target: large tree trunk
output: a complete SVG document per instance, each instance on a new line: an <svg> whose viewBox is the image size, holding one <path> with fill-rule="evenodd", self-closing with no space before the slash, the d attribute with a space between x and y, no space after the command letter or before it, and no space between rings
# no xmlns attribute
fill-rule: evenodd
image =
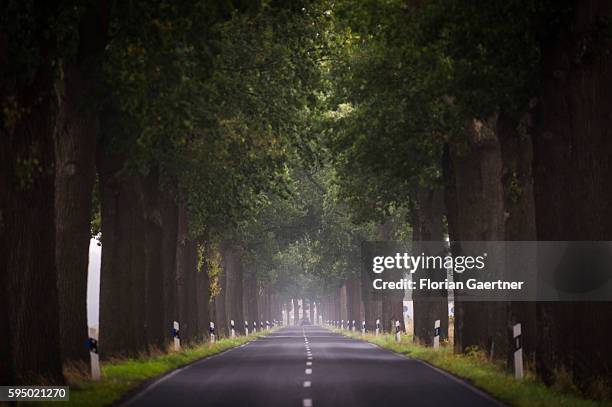
<svg viewBox="0 0 612 407"><path fill-rule="evenodd" d="M340 291L339 300L340 298L340 319L345 321L345 323L348 319L348 308L347 310L348 301L347 294L346 283L341 286Z"/></svg>
<svg viewBox="0 0 612 407"><path fill-rule="evenodd" d="M309 299L309 317L312 324L314 324L316 323L315 318L315 316L314 309L315 311L314 302L312 299Z"/></svg>
<svg viewBox="0 0 612 407"><path fill-rule="evenodd" d="M219 289L215 297L215 325L217 334L223 336L227 336L228 332L228 325L226 309L226 274L222 266L217 276L218 281L217 281Z"/></svg>
<svg viewBox="0 0 612 407"><path fill-rule="evenodd" d="M381 310L381 326L384 332L394 332L394 321L400 321L400 330L405 331L403 316L403 302L405 290L387 290L381 294L382 309ZM390 243L393 239L393 221L390 219L380 226L378 231L381 241ZM385 271L385 281L397 281L404 277L401 271L397 269L394 269Z"/></svg>
<svg viewBox="0 0 612 407"><path fill-rule="evenodd" d="M162 317L164 330L169 342L171 329L173 325L173 321L179 321L177 302L178 295L177 281L176 262L178 231L178 206L176 202L175 187L172 185L163 188L160 192L160 203L162 223L162 239L161 262L163 277L163 313Z"/></svg>
<svg viewBox="0 0 612 407"><path fill-rule="evenodd" d="M54 150L50 110L52 83L51 58L48 54L53 39L47 35L50 31L46 21L35 21L36 25L30 26L33 45L39 47L39 61L30 83L11 90L13 77L0 77L0 105L4 109L0 123L0 221L0 321L3 331L0 340L0 383L7 385L27 385L63 382L60 354L55 240L54 205ZM12 67L13 57L9 52L9 38L4 27L0 27L0 66ZM55 13L41 7L40 15L46 17ZM9 114L13 114L13 120L8 121Z"/></svg>
<svg viewBox="0 0 612 407"><path fill-rule="evenodd" d="M361 329L361 307L362 309L361 300L361 294L362 294L360 278L354 277L347 280L347 285L348 307L349 313L348 318L351 322L355 319L356 327L357 329Z"/></svg>
<svg viewBox="0 0 612 407"><path fill-rule="evenodd" d="M56 175L55 215L56 219L56 258L58 274L58 290L60 310L60 332L63 361L89 361L89 353L85 345L88 333L86 295L92 197L95 175L96 141L99 124L98 119L98 109L94 102L94 89L106 40L108 13L106 2L100 2L101 10L93 7L85 11L79 25L79 42L77 54L74 60L60 64L60 77L56 83L56 92L58 101L55 133Z"/></svg>
<svg viewBox="0 0 612 407"><path fill-rule="evenodd" d="M106 154L99 154L98 164L102 206L102 254L100 278L100 354L107 358L112 356L125 355L134 356L146 349L145 315L146 299L146 265L145 232L145 211L142 183L138 176L121 176L122 161Z"/></svg>
<svg viewBox="0 0 612 407"><path fill-rule="evenodd" d="M205 261L202 261L202 267L198 270L196 280L197 278L197 323L200 334L206 337L208 336L208 330L210 319L210 301L211 297L210 288L210 280L207 267ZM205 246L207 242L201 242L199 248L202 253L206 253Z"/></svg>
<svg viewBox="0 0 612 407"><path fill-rule="evenodd" d="M460 145L451 144L450 152L455 180L456 216L454 228L455 236L450 235L451 241L504 241L504 198L501 180L502 166L500 146L495 127L497 118L493 117L485 123L475 120L468 125L468 141L467 150ZM507 340L507 310L506 304L462 301L455 298L455 349L460 352L474 346L485 350L506 348ZM455 276L456 281L463 281L472 275L467 272Z"/></svg>
<svg viewBox="0 0 612 407"><path fill-rule="evenodd" d="M375 306L375 298L378 297L375 293L372 286L372 273L366 268L362 266L361 273L361 292L364 310L364 318L366 322L366 329L371 332L375 327L375 321L380 317L376 315Z"/></svg>
<svg viewBox="0 0 612 407"><path fill-rule="evenodd" d="M254 274L248 274L244 281L244 288L243 292L244 296L243 302L245 306L245 314L244 316L250 325L249 328L252 328L252 323L258 319L258 288L257 279Z"/></svg>
<svg viewBox="0 0 612 407"><path fill-rule="evenodd" d="M533 149L531 135L527 132L521 135L516 131L517 126L503 114L500 114L497 129L501 150L503 163L502 174L502 182L504 190L505 224L505 241L536 241L535 213L532 168L533 158ZM508 320L509 324L508 335L512 335L511 326L517 323L521 323L522 333L522 346L525 360L532 366L534 361L536 341L536 304L532 302L513 302L507 305L509 313ZM537 274L537 265L533 260L536 256L524 256L525 259L509 258L508 263L515 267L520 266L523 273L533 275ZM509 347L507 363L509 367L513 364L514 347ZM531 122L530 116L526 115L522 121L525 129L531 130L529 126Z"/></svg>
<svg viewBox="0 0 612 407"><path fill-rule="evenodd" d="M145 315L147 339L147 346L161 349L165 349L167 326L164 320L164 289L163 248L163 221L160 208L161 192L159 186L159 175L155 168L143 182L145 211L145 251L146 261L144 265L146 269L145 275L146 297Z"/></svg>
<svg viewBox="0 0 612 407"><path fill-rule="evenodd" d="M424 253L428 255L439 255L445 253L443 216L445 212L443 190L439 188L434 189L420 188L417 192L417 206L413 215L413 253ZM440 320L440 339L448 339L448 290L413 290L414 321L414 340L430 346L433 342L435 320ZM444 281L447 277L445 269L420 269L413 275L416 279L427 278L433 281Z"/></svg>
<svg viewBox="0 0 612 407"><path fill-rule="evenodd" d="M237 324L244 320L243 307L243 276L242 265L240 257L241 249L226 242L221 248L222 263L226 277L226 313L228 322L232 320Z"/></svg>
<svg viewBox="0 0 612 407"><path fill-rule="evenodd" d="M565 37L543 46L543 83L538 106L539 112L534 139L534 186L538 240L612 240L612 189L609 184L612 177L612 147L610 107L612 103L612 55L603 48L599 49L592 36L601 29L601 21L607 21L612 11L612 3L603 0L574 1L574 13L570 22L572 28ZM538 303L539 342L537 352L537 370L547 383L552 381L554 370L562 367L570 371L581 386L587 386L590 380L609 376L612 369L612 343L610 339L612 323L612 303Z"/></svg>
<svg viewBox="0 0 612 407"><path fill-rule="evenodd" d="M190 342L196 340L198 336L197 317L197 301L196 297L197 289L196 284L197 262L197 243L189 237L189 230L187 212L183 205L179 205L178 236L177 241L176 270L177 274L178 312L180 327L181 339Z"/></svg>

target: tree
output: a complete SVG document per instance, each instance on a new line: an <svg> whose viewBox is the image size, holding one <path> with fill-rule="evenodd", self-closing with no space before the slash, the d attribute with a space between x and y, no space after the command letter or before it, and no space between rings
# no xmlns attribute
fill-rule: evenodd
<svg viewBox="0 0 612 407"><path fill-rule="evenodd" d="M56 174L55 186L56 260L58 275L58 290L60 309L60 333L63 360L84 362L89 360L88 350L85 345L88 333L86 308L87 276L92 198L95 176L95 166L97 131L99 127L97 93L101 79L100 68L106 44L110 10L108 2L102 1L76 9L75 16L66 11L79 24L74 24L69 20L66 26L77 25L75 32L76 39L66 39L65 42L74 41L78 43L74 50L67 46L59 52L64 54L60 61L59 74L55 84L57 99L57 116L55 120L55 136Z"/></svg>
<svg viewBox="0 0 612 407"><path fill-rule="evenodd" d="M0 341L0 357L3 361L0 370L0 378L4 384L30 384L43 382L61 384L63 380L60 358L60 352L54 217L54 151L52 125L53 48L56 37L50 33L57 10L54 4L36 5L32 2L3 2L0 14L0 105L2 109L0 124L0 271L0 289L1 323L10 329Z"/></svg>

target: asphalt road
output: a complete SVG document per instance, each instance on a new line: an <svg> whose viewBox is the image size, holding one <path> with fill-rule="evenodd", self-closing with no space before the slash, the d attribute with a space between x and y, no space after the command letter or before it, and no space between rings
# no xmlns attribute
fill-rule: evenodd
<svg viewBox="0 0 612 407"><path fill-rule="evenodd" d="M294 406L298 407L347 406L453 406L488 407L501 405L487 395L456 378L421 362L404 357L365 342L348 338L316 326L283 328L265 337L175 371L154 382L125 402L123 406Z"/></svg>

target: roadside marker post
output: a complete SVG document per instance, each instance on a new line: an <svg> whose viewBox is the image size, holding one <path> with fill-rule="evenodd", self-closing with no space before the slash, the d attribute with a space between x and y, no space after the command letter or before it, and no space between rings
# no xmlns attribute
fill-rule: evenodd
<svg viewBox="0 0 612 407"><path fill-rule="evenodd" d="M89 328L89 338L87 343L90 353L91 378L94 380L100 380L101 375L100 370L98 348L98 334L97 329L93 328Z"/></svg>
<svg viewBox="0 0 612 407"><path fill-rule="evenodd" d="M397 343L401 341L401 338L400 323L398 319L396 322L395 320L395 329L396 333L395 334Z"/></svg>
<svg viewBox="0 0 612 407"><path fill-rule="evenodd" d="M180 342L179 321L173 321L173 325L172 334L174 345L174 350L176 351L180 351L181 347Z"/></svg>
<svg viewBox="0 0 612 407"><path fill-rule="evenodd" d="M352 330L354 333L356 329L355 320L352 320Z"/></svg>
<svg viewBox="0 0 612 407"><path fill-rule="evenodd" d="M257 325L256 321L253 321L253 333L256 333L257 331Z"/></svg>
<svg viewBox="0 0 612 407"><path fill-rule="evenodd" d="M210 322L209 331L210 333L211 343L215 343L216 338L215 335L215 326L214 322Z"/></svg>
<svg viewBox="0 0 612 407"><path fill-rule="evenodd" d="M248 321L245 320L244 323L245 331L245 335L248 336L249 334Z"/></svg>
<svg viewBox="0 0 612 407"><path fill-rule="evenodd" d="M230 330L231 338L235 338L235 326L233 318L230 322Z"/></svg>
<svg viewBox="0 0 612 407"><path fill-rule="evenodd" d="M433 348L435 349L439 349L440 343L440 320L436 320L434 323L434 329Z"/></svg>
<svg viewBox="0 0 612 407"><path fill-rule="evenodd" d="M270 324L268 320L266 320L266 329L269 330L270 328Z"/></svg>
<svg viewBox="0 0 612 407"><path fill-rule="evenodd" d="M519 380L523 378L523 363L522 338L522 333L521 324L519 323L513 326L513 330L514 346L515 349L514 354L514 361L515 379Z"/></svg>
<svg viewBox="0 0 612 407"><path fill-rule="evenodd" d="M260 321L260 331L263 331L264 330L264 326L263 321Z"/></svg>
<svg viewBox="0 0 612 407"><path fill-rule="evenodd" d="M362 335L365 335L366 331L366 325L365 321L362 321Z"/></svg>
<svg viewBox="0 0 612 407"><path fill-rule="evenodd" d="M380 321L378 318L376 321L376 331L375 335L378 336L380 332Z"/></svg>
<svg viewBox="0 0 612 407"><path fill-rule="evenodd" d="M344 320L341 320L341 329L344 329L342 330L346 329L344 327Z"/></svg>

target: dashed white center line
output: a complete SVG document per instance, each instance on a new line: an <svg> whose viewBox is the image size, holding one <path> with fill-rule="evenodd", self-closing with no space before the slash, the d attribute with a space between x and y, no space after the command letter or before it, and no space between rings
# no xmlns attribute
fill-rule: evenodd
<svg viewBox="0 0 612 407"><path fill-rule="evenodd" d="M308 360L312 360L313 359L312 356L308 356L307 358Z"/></svg>
<svg viewBox="0 0 612 407"><path fill-rule="evenodd" d="M311 361L307 361L309 362L306 362L306 366L312 366L312 362Z"/></svg>
<svg viewBox="0 0 612 407"><path fill-rule="evenodd" d="M303 399L303 407L312 407L312 399Z"/></svg>
<svg viewBox="0 0 612 407"><path fill-rule="evenodd" d="M309 375L312 374L312 370L311 368L307 368L306 370L305 368L305 374Z"/></svg>
<svg viewBox="0 0 612 407"><path fill-rule="evenodd" d="M304 381L303 386L303 387L308 388L306 387L311 387L311 381Z"/></svg>

